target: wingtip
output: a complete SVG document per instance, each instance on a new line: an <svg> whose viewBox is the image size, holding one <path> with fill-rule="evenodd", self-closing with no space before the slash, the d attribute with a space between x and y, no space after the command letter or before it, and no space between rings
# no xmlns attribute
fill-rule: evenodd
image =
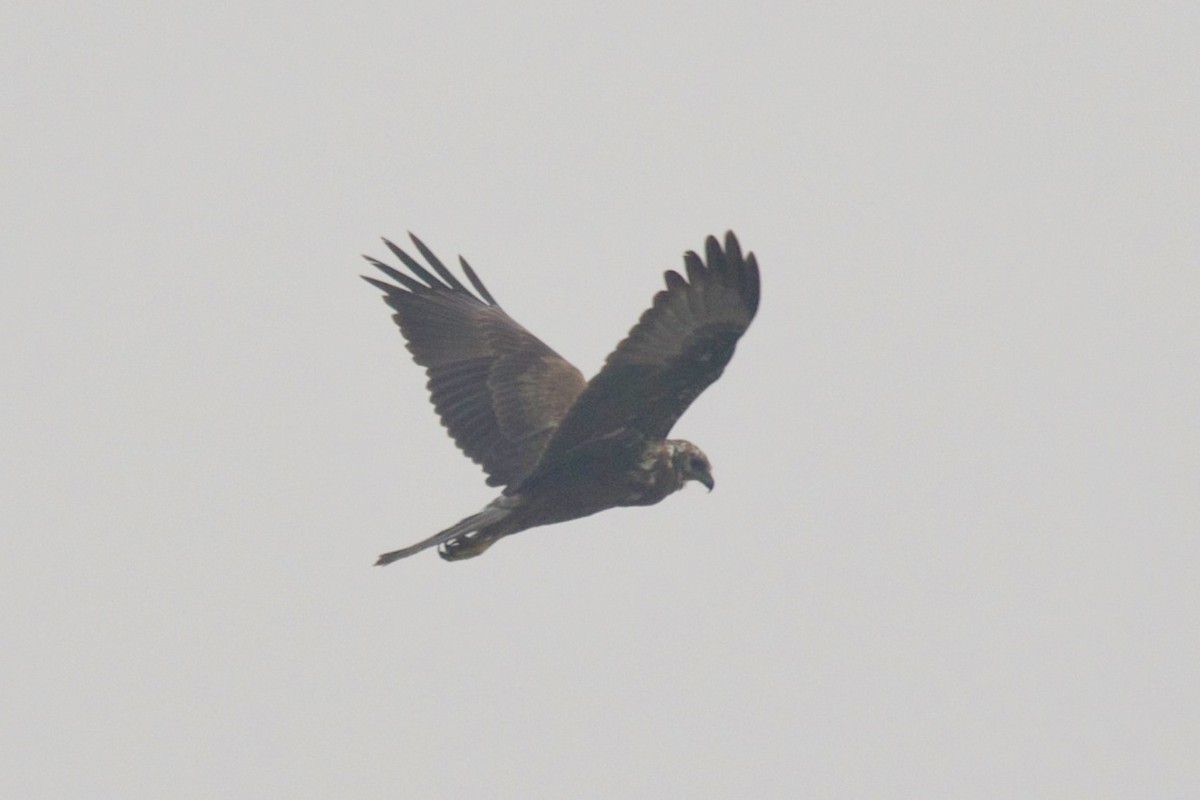
<svg viewBox="0 0 1200 800"><path fill-rule="evenodd" d="M694 250L690 250L685 253L684 258L685 271L689 282L694 284L699 281L702 281L706 273L706 269L704 261Z"/></svg>
<svg viewBox="0 0 1200 800"><path fill-rule="evenodd" d="M725 253L728 260L732 263L736 263L742 261L742 254L740 244L732 229L725 232Z"/></svg>
<svg viewBox="0 0 1200 800"><path fill-rule="evenodd" d="M705 244L706 255L710 258L722 252L720 239L719 241L715 235L710 235L706 237Z"/></svg>
<svg viewBox="0 0 1200 800"><path fill-rule="evenodd" d="M464 273L481 298L490 305L498 307L499 305L477 274L465 258L459 254L459 263Z"/></svg>
<svg viewBox="0 0 1200 800"><path fill-rule="evenodd" d="M720 241L715 236L711 235L706 238L706 257L705 262L708 270L723 278L728 273L728 264L727 255L722 249Z"/></svg>
<svg viewBox="0 0 1200 800"><path fill-rule="evenodd" d="M403 259L407 258L407 254L397 245L391 240L385 237L381 237L381 239L387 248L397 257Z"/></svg>

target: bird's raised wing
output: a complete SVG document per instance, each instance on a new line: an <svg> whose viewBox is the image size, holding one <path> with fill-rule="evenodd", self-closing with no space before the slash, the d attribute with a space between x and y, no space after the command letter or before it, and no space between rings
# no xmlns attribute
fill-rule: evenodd
<svg viewBox="0 0 1200 800"><path fill-rule="evenodd" d="M432 401L441 420L460 449L489 473L487 484L497 486L512 483L532 469L557 426L586 385L582 373L515 321L500 307L466 261L460 258L461 266L475 293L462 284L418 238L409 236L433 273L388 240L384 243L412 274L405 274L369 256L363 256L398 285L363 276L383 292L416 363L426 368Z"/></svg>
<svg viewBox="0 0 1200 800"><path fill-rule="evenodd" d="M606 361L601 371L591 380L558 427L534 472L550 469L574 449L613 435L634 434L661 440L699 394L719 377L757 311L761 284L754 254L743 256L735 235L727 232L724 251L715 236L707 238L705 261L694 252L685 253L686 279L675 271L665 272L666 289L657 293L651 306Z"/></svg>

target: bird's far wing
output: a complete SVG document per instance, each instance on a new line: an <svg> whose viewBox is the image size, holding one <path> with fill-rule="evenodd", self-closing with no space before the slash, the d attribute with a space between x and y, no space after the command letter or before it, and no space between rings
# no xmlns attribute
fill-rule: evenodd
<svg viewBox="0 0 1200 800"><path fill-rule="evenodd" d="M651 306L606 361L601 371L592 379L556 430L535 472L550 468L574 449L605 437L630 433L661 440L699 394L719 377L757 311L761 284L754 254L743 255L735 235L727 232L724 251L715 237L707 237L705 261L694 252L685 253L686 279L675 271L665 272L666 289L657 293Z"/></svg>
<svg viewBox="0 0 1200 800"><path fill-rule="evenodd" d="M382 290L415 361L427 369L428 386L435 409L459 448L488 472L488 485L501 486L517 480L534 466L555 428L587 384L578 370L515 321L500 307L466 261L460 258L461 269L475 291L468 289L420 240L410 234L413 243L430 267L426 268L386 238L383 242L412 274L406 274L366 255L367 260L393 280L395 284L364 276L365 280Z"/></svg>

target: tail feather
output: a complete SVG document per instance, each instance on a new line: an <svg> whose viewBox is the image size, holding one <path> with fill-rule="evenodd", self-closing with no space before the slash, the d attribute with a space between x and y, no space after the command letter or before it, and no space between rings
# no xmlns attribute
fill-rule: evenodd
<svg viewBox="0 0 1200 800"><path fill-rule="evenodd" d="M479 533L482 529L499 521L509 515L509 510L493 504L485 507L482 511L465 518L454 525L426 539L407 547L382 554L375 563L376 566L383 566L415 554L431 547L442 545L457 540L460 547L464 544L475 539L470 535ZM489 543L493 537L488 537ZM481 552L485 547L475 552Z"/></svg>

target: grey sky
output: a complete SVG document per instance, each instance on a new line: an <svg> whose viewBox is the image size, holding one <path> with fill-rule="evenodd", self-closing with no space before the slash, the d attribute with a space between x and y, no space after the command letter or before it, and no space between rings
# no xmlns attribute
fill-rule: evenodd
<svg viewBox="0 0 1200 800"><path fill-rule="evenodd" d="M4 384L2 505L0 795L7 797L955 797L1194 797L1200 794L1197 569L1200 564L1200 157L1200 12L1195 4L763 4L756 7L399 3L312 8L280 3L198 11L176 4L14 4L3 24L0 348ZM727 372L675 428L710 455L719 488L514 536L474 561L447 565L431 554L375 570L374 556L440 530L493 496L439 426L379 295L356 278L381 236L417 232L443 259L464 253L513 316L591 375L688 249L731 227L760 259L763 306Z"/></svg>

